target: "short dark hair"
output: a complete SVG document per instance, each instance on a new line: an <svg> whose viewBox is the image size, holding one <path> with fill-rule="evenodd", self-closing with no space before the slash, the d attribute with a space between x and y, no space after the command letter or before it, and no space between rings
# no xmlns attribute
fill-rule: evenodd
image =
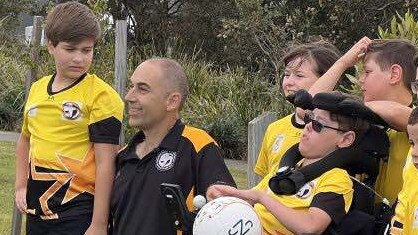
<svg viewBox="0 0 418 235"><path fill-rule="evenodd" d="M311 62L315 63L315 71L316 75L321 76L339 59L341 55L339 51L335 46L328 42L324 40L320 40L320 41L303 44L297 45L296 47L290 48L290 51L283 57L282 62L284 66L285 66L296 59L301 58L301 62L307 60L311 60Z"/></svg>
<svg viewBox="0 0 418 235"><path fill-rule="evenodd" d="M77 43L85 39L90 38L94 39L96 43L100 36L100 25L98 20L90 9L86 6L75 1L71 1L56 5L47 15L45 30L47 39L51 41L52 45L55 47L59 42L63 41Z"/></svg>
<svg viewBox="0 0 418 235"><path fill-rule="evenodd" d="M330 119L337 122L340 129L350 131L354 131L356 135L355 139L356 139L355 143L356 142L360 139L360 137L364 135L370 127L371 123L365 120L365 119L354 116L343 115L336 113L330 112ZM343 93L338 91L334 91L330 93L332 93L346 98L351 100L351 102L355 102L359 104L360 105L364 105L364 104L359 97L349 94Z"/></svg>
<svg viewBox="0 0 418 235"><path fill-rule="evenodd" d="M418 123L418 108L414 108L411 113L408 120L408 125L414 125Z"/></svg>
<svg viewBox="0 0 418 235"><path fill-rule="evenodd" d="M367 54L371 53L376 62L382 70L389 69L392 65L397 64L402 68L403 76L402 78L404 86L411 92L411 82L415 80L416 76L416 67L414 59L417 53L417 49L415 45L411 42L407 40L403 39L381 39L377 40L373 40L369 45L367 49Z"/></svg>

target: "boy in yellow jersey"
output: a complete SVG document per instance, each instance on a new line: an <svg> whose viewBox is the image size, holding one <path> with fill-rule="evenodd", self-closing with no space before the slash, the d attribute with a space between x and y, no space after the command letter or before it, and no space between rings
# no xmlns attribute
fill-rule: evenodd
<svg viewBox="0 0 418 235"><path fill-rule="evenodd" d="M285 67L284 76L281 84L285 96L287 97L293 94L300 89L307 89L321 76L325 73L340 56L338 50L332 45L321 41L316 43L303 44L291 50L282 60ZM276 169L284 153L293 145L300 141L303 125L303 121L293 113L276 121L269 125L266 131L254 171L258 175L263 177L269 173L272 169Z"/></svg>
<svg viewBox="0 0 418 235"><path fill-rule="evenodd" d="M118 148L123 112L123 103L118 94L107 84L95 75L86 73L92 64L94 46L100 35L100 27L97 19L88 7L76 2L67 2L54 7L47 17L45 29L46 33L48 50L55 60L55 73L40 79L32 85L24 110L24 118L21 134L17 144L16 203L19 210L27 215L26 233L31 235L44 234L107 234L110 195L113 181L115 156Z"/></svg>
<svg viewBox="0 0 418 235"><path fill-rule="evenodd" d="M365 104L381 117L393 128L387 131L390 143L389 157L385 160L382 160L378 177L376 183L376 191L389 200L393 205L402 186L402 171L409 148L408 139L406 132L406 124L412 109L410 108L412 101L411 81L415 80L416 71L414 64L414 59L417 49L412 43L406 40L395 39L381 40L374 40L364 37L358 42L345 54L314 84L309 91L313 95L317 92L330 91L334 88L338 80L345 70L354 65L365 55L364 60L364 69L359 81L363 93L363 97Z"/></svg>
<svg viewBox="0 0 418 235"><path fill-rule="evenodd" d="M215 186L209 190L207 195L209 199L221 196L233 196L241 198L255 205L255 209L261 219L265 234L321 234L330 226L338 226L350 207L353 196L353 184L346 170L335 168L326 172L312 181L307 183L295 195L275 195L269 187L269 180L277 173L273 171L262 180L253 190L239 190L226 186ZM319 93L313 98L314 110L305 116L305 125L299 146L299 150L304 159L296 166L302 168L325 157L340 148L351 146L359 136L369 128L369 123L355 114L331 111L342 101L349 102L357 108L352 110L362 109L364 105L358 100L347 95L335 93Z"/></svg>
<svg viewBox="0 0 418 235"><path fill-rule="evenodd" d="M403 173L403 180L404 180L402 189L398 196L398 202L396 207L394 216L391 223L390 234L395 235L406 234L404 235L414 234L418 234L418 163L418 110L416 107L412 112L408 122L408 126L407 127L411 149L406 162Z"/></svg>

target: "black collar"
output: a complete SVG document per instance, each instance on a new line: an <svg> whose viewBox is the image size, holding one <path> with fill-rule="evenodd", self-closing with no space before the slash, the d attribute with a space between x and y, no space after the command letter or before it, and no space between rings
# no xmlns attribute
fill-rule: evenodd
<svg viewBox="0 0 418 235"><path fill-rule="evenodd" d="M181 135L183 131L185 126L179 118L175 123L174 125L169 131L160 144L156 149L166 150L171 151L175 151L177 150L178 142L180 141ZM128 151L124 151L122 152L128 153L132 153L130 152L135 151L137 145L145 140L145 136L143 131L139 131L138 133L134 135L134 136L129 143L127 148L125 149ZM128 155L127 158L129 158ZM125 155L127 154L122 154Z"/></svg>
<svg viewBox="0 0 418 235"><path fill-rule="evenodd" d="M297 123L296 119L296 115L298 114L294 113L291 118L291 122L294 127L299 129L303 129L305 126L306 125L302 124Z"/></svg>
<svg viewBox="0 0 418 235"><path fill-rule="evenodd" d="M54 95L58 93L62 92L69 89L73 87L79 83L86 77L87 73L85 73L78 78L77 80L67 87L64 88L56 92L53 92L52 89L52 85L56 76L56 73L54 73L51 78L49 82L48 81L47 91L48 95Z"/></svg>

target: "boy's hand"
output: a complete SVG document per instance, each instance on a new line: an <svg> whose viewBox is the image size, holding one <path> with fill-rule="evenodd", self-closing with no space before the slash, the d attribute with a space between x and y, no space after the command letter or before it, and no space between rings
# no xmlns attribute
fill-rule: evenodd
<svg viewBox="0 0 418 235"><path fill-rule="evenodd" d="M85 235L107 235L107 225L97 225L92 222L92 223L89 227L85 233Z"/></svg>
<svg viewBox="0 0 418 235"><path fill-rule="evenodd" d="M208 188L206 196L208 200L209 201L215 199L219 197L227 196L236 197L246 201L250 204L253 205L260 202L261 197L262 197L264 192L257 190L253 189L247 190L240 190L230 186L222 185L212 185L212 186Z"/></svg>
<svg viewBox="0 0 418 235"><path fill-rule="evenodd" d="M212 185L207 189L206 196L207 200L210 201L220 197L227 196L232 196L236 194L237 189L233 187L225 185Z"/></svg>
<svg viewBox="0 0 418 235"><path fill-rule="evenodd" d="M22 187L24 188L20 188L16 189L15 194L15 198L16 206L20 213L26 213L27 209L26 196L27 191L26 187Z"/></svg>
<svg viewBox="0 0 418 235"><path fill-rule="evenodd" d="M365 36L361 39L348 51L339 59L339 62L343 63L347 69L348 68L351 67L357 64L360 59L365 56L365 54L367 50L368 45L370 44L372 40Z"/></svg>

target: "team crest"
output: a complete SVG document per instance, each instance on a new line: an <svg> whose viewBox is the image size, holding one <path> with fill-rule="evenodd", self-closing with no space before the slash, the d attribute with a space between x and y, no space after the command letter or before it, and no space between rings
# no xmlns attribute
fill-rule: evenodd
<svg viewBox="0 0 418 235"><path fill-rule="evenodd" d="M66 119L71 120L75 120L80 118L81 116L81 111L80 107L77 103L73 102L66 102L62 104L63 117Z"/></svg>
<svg viewBox="0 0 418 235"><path fill-rule="evenodd" d="M161 152L160 152L156 159L156 168L160 171L165 171L170 170L174 166L176 158L176 152L171 152L163 151Z"/></svg>
<svg viewBox="0 0 418 235"><path fill-rule="evenodd" d="M276 139L272 147L272 153L278 153L283 143L284 139L284 135L282 134L278 135L277 135Z"/></svg>
<svg viewBox="0 0 418 235"><path fill-rule="evenodd" d="M309 182L307 183L297 192L296 196L302 199L306 199L307 198L312 194L314 184L313 182Z"/></svg>

